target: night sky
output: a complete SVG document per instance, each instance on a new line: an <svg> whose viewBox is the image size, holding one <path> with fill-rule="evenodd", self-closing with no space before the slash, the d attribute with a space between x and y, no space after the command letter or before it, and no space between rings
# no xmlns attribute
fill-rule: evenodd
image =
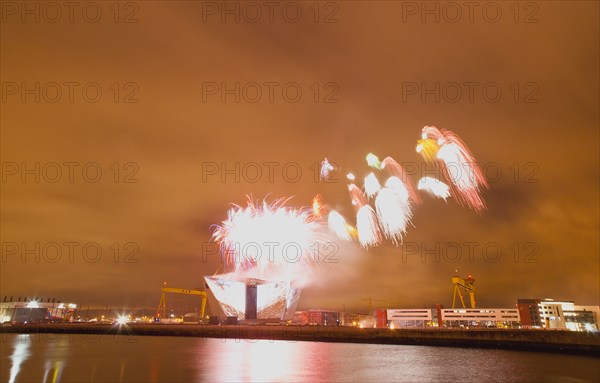
<svg viewBox="0 0 600 383"><path fill-rule="evenodd" d="M517 298L534 297L573 300L578 304L599 304L599 6L597 2L533 2L528 4L494 3L496 8L475 7L470 21L468 9L462 5L460 17L442 3L430 2L434 14L423 13L419 2L304 2L275 6L270 22L267 6L256 2L263 15L253 23L257 11L232 2L233 14L224 13L220 2L158 2L94 3L103 12L95 23L95 8L74 8L72 21L64 5L56 23L56 11L39 4L39 22L21 9L21 2L3 2L1 36L1 159L2 163L1 224L1 296L55 297L82 305L156 307L161 284L190 288L203 286L202 277L224 271L219 258L205 250L213 225L224 220L231 203L244 204L248 193L258 200L293 196L290 205L308 206L319 192L327 204L349 218L353 215L344 177L349 170L361 178L370 171L363 157L369 152L391 157L413 169L412 181L425 174L415 148L424 124L449 129L461 136L487 172L491 188L482 193L489 209L483 214L424 195L402 246L387 245L365 251L356 244L340 248L336 262L319 267L319 282L304 289L299 308L365 307L364 298L373 297L381 307L425 307L437 303L451 305L451 275L474 275L480 307L513 306ZM340 167L332 182L324 183L314 177L324 156ZM275 162L271 179L265 162Z"/></svg>

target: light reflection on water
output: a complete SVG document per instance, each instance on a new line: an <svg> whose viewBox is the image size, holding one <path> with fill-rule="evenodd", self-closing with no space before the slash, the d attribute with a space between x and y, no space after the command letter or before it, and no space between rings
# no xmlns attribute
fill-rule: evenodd
<svg viewBox="0 0 600 383"><path fill-rule="evenodd" d="M14 383L17 375L19 374L21 368L21 364L30 356L29 349L30 344L28 340L17 337L13 343L13 351L10 355L11 365L10 372L10 376L8 380L9 383ZM3 351L2 355L5 355Z"/></svg>
<svg viewBox="0 0 600 383"><path fill-rule="evenodd" d="M3 334L1 347L0 382L160 382L303 381L338 381L353 382L376 381L408 382L489 381L524 382L600 382L600 359L591 357L496 350L410 346L250 340L100 335L64 335L42 334L25 335Z"/></svg>

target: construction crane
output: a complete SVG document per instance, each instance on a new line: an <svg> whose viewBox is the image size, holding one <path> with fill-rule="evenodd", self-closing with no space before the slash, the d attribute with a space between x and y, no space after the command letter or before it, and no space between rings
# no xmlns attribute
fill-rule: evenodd
<svg viewBox="0 0 600 383"><path fill-rule="evenodd" d="M475 292L475 288L474 284L475 280L470 274L464 279L456 275L451 279L454 286L454 290L452 306L453 310L455 307L457 293L459 297L463 308L466 308L461 288L469 293L470 300L470 304L471 308L476 308Z"/></svg>
<svg viewBox="0 0 600 383"><path fill-rule="evenodd" d="M367 298L361 300L363 301L367 301L368 303L369 310L368 315L373 315L372 307L372 303L375 302L385 302L385 300L380 300L374 299L371 297Z"/></svg>
<svg viewBox="0 0 600 383"><path fill-rule="evenodd" d="M200 296L201 299L200 316L202 319L204 316L205 308L206 306L207 296L206 292L198 289L186 289L180 288L166 287L166 281L162 288L162 293L157 313L157 318L166 317L166 294L169 293L179 294L194 295Z"/></svg>

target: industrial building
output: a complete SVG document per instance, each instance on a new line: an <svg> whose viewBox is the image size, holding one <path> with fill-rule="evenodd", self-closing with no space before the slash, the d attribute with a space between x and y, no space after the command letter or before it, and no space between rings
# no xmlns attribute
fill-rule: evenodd
<svg viewBox="0 0 600 383"><path fill-rule="evenodd" d="M458 328L472 327L501 328L531 328L582 331L598 331L598 319L600 315L600 306L577 306L571 301L556 301L548 299L527 298L529 299L519 299L515 308L457 308L445 309L439 305L434 306L430 309L377 309L376 314L376 326L380 328L387 327L396 328L435 327Z"/></svg>
<svg viewBox="0 0 600 383"><path fill-rule="evenodd" d="M433 319L433 313L431 309L391 309L389 310L378 310L377 315L377 319L378 327L384 327L380 325L383 323L385 316L385 322L387 326L402 327L423 327L430 326Z"/></svg>
<svg viewBox="0 0 600 383"><path fill-rule="evenodd" d="M521 320L521 326L526 327L541 328L542 322L540 315L538 304L540 303L541 299L517 299L517 306Z"/></svg>
<svg viewBox="0 0 600 383"><path fill-rule="evenodd" d="M10 302L0 302L0 323L30 323L54 321L71 321L77 305L73 303L62 303L56 300L44 302L34 299L28 300L26 297L24 301Z"/></svg>
<svg viewBox="0 0 600 383"><path fill-rule="evenodd" d="M410 309L378 309L376 316L376 327L385 327L396 328L419 327L494 327L499 328L518 327L520 323L520 311L516 308L478 308L475 296L475 279L471 274L464 278L454 275L451 279L453 287L452 309L444 309L442 305L437 304L430 308ZM468 295L468 306L465 301L465 295ZM459 301L462 307L456 307Z"/></svg>
<svg viewBox="0 0 600 383"><path fill-rule="evenodd" d="M381 309L377 310L377 327L381 328L385 327L398 328L431 327L494 327L498 328L517 327L520 321L519 312L516 308L471 308L443 309L439 304L429 309Z"/></svg>
<svg viewBox="0 0 600 383"><path fill-rule="evenodd" d="M520 322L519 310L515 308L479 308L475 309L441 309L441 319L445 327L496 327L501 328L514 327L518 327Z"/></svg>

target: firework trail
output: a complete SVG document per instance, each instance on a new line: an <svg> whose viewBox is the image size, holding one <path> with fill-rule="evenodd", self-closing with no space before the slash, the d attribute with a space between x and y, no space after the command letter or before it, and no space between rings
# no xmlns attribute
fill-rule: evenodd
<svg viewBox="0 0 600 383"><path fill-rule="evenodd" d="M381 241L381 233L379 229L375 212L372 207L368 204L368 200L363 191L354 184L349 184L348 188L353 205L357 212L356 227L359 243L365 248L378 245Z"/></svg>
<svg viewBox="0 0 600 383"><path fill-rule="evenodd" d="M365 248L376 246L381 242L381 233L379 229L375 212L370 205L364 205L358 209L357 216L357 222L356 227L358 234L359 243Z"/></svg>
<svg viewBox="0 0 600 383"><path fill-rule="evenodd" d="M285 207L286 202L290 199L280 199L268 204L265 200L261 203L255 203L249 198L245 208L235 204L227 213L227 219L215 227L212 238L219 246L220 251L227 264L233 265L236 272L252 269L256 270L261 274L271 271L280 271L285 268L296 270L302 265L312 266L315 260L312 254L311 247L322 242L320 232L322 228L321 221L316 219L310 208L303 208L297 209Z"/></svg>
<svg viewBox="0 0 600 383"><path fill-rule="evenodd" d="M409 176L407 175L402 166L391 157L387 156L381 163L382 164L381 169L387 169L391 175L396 177L400 179L405 185L408 191L409 195L411 201L416 204L420 204L421 200Z"/></svg>
<svg viewBox="0 0 600 383"><path fill-rule="evenodd" d="M327 158L324 158L324 159L321 164L320 174L320 178L322 181L327 180L333 171L335 167L331 164L330 164Z"/></svg>
<svg viewBox="0 0 600 383"><path fill-rule="evenodd" d="M366 155L366 159L368 166L369 166L376 169L381 169L381 163L376 155L372 153L370 153Z"/></svg>
<svg viewBox="0 0 600 383"><path fill-rule="evenodd" d="M446 201L450 196L450 189L448 185L443 182L431 177L424 177L419 180L418 185L418 190L424 190L429 192L436 196L436 197L444 199Z"/></svg>
<svg viewBox="0 0 600 383"><path fill-rule="evenodd" d="M366 194L369 198L373 198L381 188L381 186L377 178L374 173L371 172L370 174L365 177L364 182L364 189Z"/></svg>
<svg viewBox="0 0 600 383"><path fill-rule="evenodd" d="M313 199L312 208L314 217L319 217L319 218L323 216L324 210L325 208L321 197L318 193Z"/></svg>
<svg viewBox="0 0 600 383"><path fill-rule="evenodd" d="M424 139L431 139L437 142L438 145L442 145L444 137L444 136L443 132L436 127L434 126L424 126L422 130L422 133L421 138Z"/></svg>
<svg viewBox="0 0 600 383"><path fill-rule="evenodd" d="M464 142L453 132L444 130L440 130L432 126L425 126L422 131L422 135L421 146L423 140L435 140L435 144L439 146L436 153L437 158L443 166L443 171L446 178L452 185L451 192L460 204L466 205L479 213L486 209L485 203L480 194L480 188L489 186L479 166L474 157ZM432 152L423 145L420 152L427 159L431 156ZM426 144L432 146L430 142Z"/></svg>
<svg viewBox="0 0 600 383"><path fill-rule="evenodd" d="M439 149L439 144L438 146L437 141L429 138L425 138L418 141L416 148L417 153L421 154L426 161L431 162L435 162L437 158L437 153Z"/></svg>
<svg viewBox="0 0 600 383"><path fill-rule="evenodd" d="M351 241L351 236L349 230L349 226L342 215L335 211L331 211L328 216L328 226L331 231L336 234L339 238L347 241Z"/></svg>
<svg viewBox="0 0 600 383"><path fill-rule="evenodd" d="M392 176L388 178L385 184L385 188L391 188L396 191L401 199L402 203L409 204L410 202L410 194L408 189L403 181L397 177Z"/></svg>
<svg viewBox="0 0 600 383"><path fill-rule="evenodd" d="M235 205L227 211L227 219L215 227L212 236L227 264L233 266L233 273L245 277L260 278L270 275L295 280L300 276L309 274L318 260L314 253L315 246L322 248L328 235L324 230L326 222L330 232L346 242L356 238L364 249L380 245L385 237L398 246L402 241L413 218L413 205L422 203L418 191L426 191L446 201L451 195L461 204L469 207L479 213L486 209L479 190L489 186L476 160L464 142L455 133L432 126L425 126L415 149L426 161L434 163L442 171L444 182L432 177L421 177L416 188L402 166L391 157L387 157L382 161L371 152L366 157L367 165L375 170L364 178L364 191L354 183L356 177L350 172L346 176L349 181L348 190L356 216L356 228L350 226L341 214L327 208L318 194L313 198L312 207L292 208L285 206L289 199L280 199L270 203L252 201L249 197L246 207ZM321 164L320 179L327 180L336 169L325 157ZM377 171L386 171L390 175L382 187L377 177ZM373 198L373 206L368 202Z"/></svg>
<svg viewBox="0 0 600 383"><path fill-rule="evenodd" d="M361 189L356 186L356 185L352 183L348 185L348 189L352 203L353 206L357 209L369 203L367 198Z"/></svg>
<svg viewBox="0 0 600 383"><path fill-rule="evenodd" d="M394 244L398 245L402 240L402 236L406 233L407 227L412 217L412 209L410 203L410 196L409 191L402 180L392 175L386 182L384 187L380 190L375 201L376 212L381 227L386 238L390 239Z"/></svg>

